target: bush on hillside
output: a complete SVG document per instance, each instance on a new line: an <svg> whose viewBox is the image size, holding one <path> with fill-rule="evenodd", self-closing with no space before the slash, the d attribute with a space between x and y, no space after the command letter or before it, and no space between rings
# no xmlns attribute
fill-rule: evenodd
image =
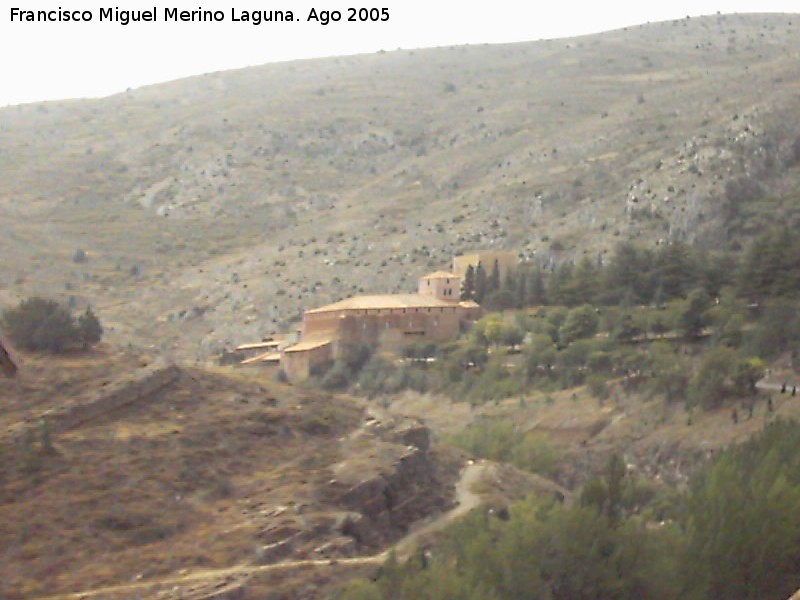
<svg viewBox="0 0 800 600"><path fill-rule="evenodd" d="M75 346L87 347L100 341L103 331L102 326L90 308L76 320L68 309L53 300L37 297L32 297L21 302L17 307L3 311L2 324L4 330L18 347L26 350L60 352Z"/></svg>

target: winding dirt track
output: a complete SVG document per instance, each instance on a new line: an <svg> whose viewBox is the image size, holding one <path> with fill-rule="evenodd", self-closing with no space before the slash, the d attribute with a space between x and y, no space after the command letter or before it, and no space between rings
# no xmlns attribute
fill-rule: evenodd
<svg viewBox="0 0 800 600"><path fill-rule="evenodd" d="M489 466L481 462L466 465L456 486L455 495L457 505L451 510L416 524L409 533L393 545L378 554L347 558L331 559L308 559L288 561L265 565L242 564L225 568L197 571L177 576L169 576L82 591L36 598L30 600L78 600L87 599L105 594L122 594L128 592L143 591L149 588L165 586L180 586L213 580L230 582L255 574L321 566L380 564L384 562L393 549L401 560L408 557L420 537L441 529L481 504L481 498L471 489Z"/></svg>

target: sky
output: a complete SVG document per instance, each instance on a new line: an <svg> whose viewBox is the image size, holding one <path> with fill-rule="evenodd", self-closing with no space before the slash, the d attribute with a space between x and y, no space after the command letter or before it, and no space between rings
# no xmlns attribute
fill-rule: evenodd
<svg viewBox="0 0 800 600"><path fill-rule="evenodd" d="M285 0L258 3L251 0L197 0L193 3L182 0L123 0L117 4L86 0L11 0L0 9L0 107L36 101L86 97L102 97L141 86L216 71L287 60L462 44L500 43L576 36L651 22L720 13L769 12L799 12L798 0L741 0L597 1L559 0L544 2L517 0L492 0L484 2L441 0L377 0L373 3L319 0L297 2ZM11 16L14 9L30 11L79 11L92 18L87 22L27 22ZM156 21L125 24L100 19L100 8L155 12ZM222 20L211 22L165 21L167 9L221 11ZM243 12L289 10L296 21L255 24L241 20ZM378 20L348 21L349 7L386 9L387 20L377 11L371 12ZM341 20L322 25L323 11L340 11ZM319 20L309 20L313 8Z"/></svg>

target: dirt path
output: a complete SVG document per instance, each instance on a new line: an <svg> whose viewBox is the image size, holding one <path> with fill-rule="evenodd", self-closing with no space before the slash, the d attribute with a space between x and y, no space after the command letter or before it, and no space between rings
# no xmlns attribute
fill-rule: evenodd
<svg viewBox="0 0 800 600"><path fill-rule="evenodd" d="M399 559L406 559L413 550L416 543L420 538L432 532L440 530L448 524L466 514L481 504L482 500L479 495L472 491L474 485L489 466L481 462L475 462L467 465L463 470L460 478L456 485L455 494L456 506L451 510L416 523L408 534L396 543L393 547ZM384 557L388 554L388 550L381 553Z"/></svg>
<svg viewBox="0 0 800 600"><path fill-rule="evenodd" d="M223 586L254 574L321 566L380 564L384 562L393 549L399 558L407 558L413 550L415 543L423 536L439 530L481 504L481 497L472 491L473 486L488 468L484 462L475 462L465 466L456 485L455 498L458 504L450 510L415 524L409 533L393 545L378 554L347 558L331 559L307 559L288 561L265 565L242 564L226 568L201 570L181 575L173 575L125 584L110 586L77 592L41 597L31 600L81 600L108 594L119 594L144 590L158 586L184 586L216 579Z"/></svg>

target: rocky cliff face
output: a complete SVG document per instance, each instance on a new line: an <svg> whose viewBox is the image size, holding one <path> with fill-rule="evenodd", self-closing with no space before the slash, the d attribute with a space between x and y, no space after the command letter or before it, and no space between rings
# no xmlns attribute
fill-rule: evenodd
<svg viewBox="0 0 800 600"><path fill-rule="evenodd" d="M345 442L345 454L352 457L335 464L331 469L335 477L327 485L326 494L339 505L351 513L345 528L359 543L372 545L385 543L405 533L411 523L449 507L452 501L452 490L457 471L442 464L431 449L430 430L414 421L370 412L364 425ZM371 446L365 457L359 450L367 445Z"/></svg>

